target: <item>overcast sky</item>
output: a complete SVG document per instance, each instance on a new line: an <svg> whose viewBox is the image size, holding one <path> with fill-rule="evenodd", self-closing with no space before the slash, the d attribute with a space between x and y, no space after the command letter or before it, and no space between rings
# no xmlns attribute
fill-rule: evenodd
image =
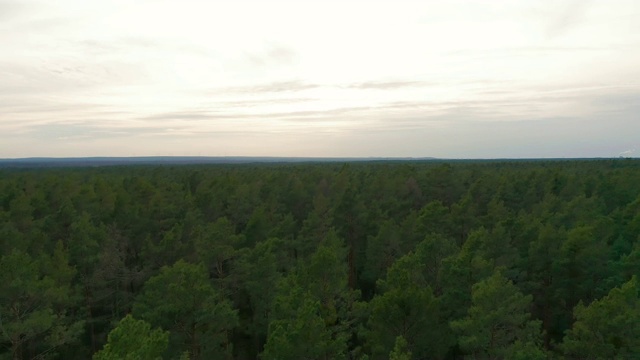
<svg viewBox="0 0 640 360"><path fill-rule="evenodd" d="M0 158L43 156L132 156L155 155L249 156L427 156L453 158L594 157L638 156L640 152L640 0L578 1L226 1L0 0Z"/></svg>

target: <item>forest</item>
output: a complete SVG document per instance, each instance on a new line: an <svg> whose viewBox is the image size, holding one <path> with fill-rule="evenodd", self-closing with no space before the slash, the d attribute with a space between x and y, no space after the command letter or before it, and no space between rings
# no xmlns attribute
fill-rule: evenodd
<svg viewBox="0 0 640 360"><path fill-rule="evenodd" d="M169 165L0 169L0 359L278 359L640 359L640 159L597 159L544 161L392 161L268 164Z"/></svg>

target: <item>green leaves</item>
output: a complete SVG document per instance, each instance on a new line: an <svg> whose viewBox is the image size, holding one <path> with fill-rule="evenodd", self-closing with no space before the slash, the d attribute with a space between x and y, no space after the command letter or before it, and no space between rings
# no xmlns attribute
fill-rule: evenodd
<svg viewBox="0 0 640 360"><path fill-rule="evenodd" d="M412 360L412 354L410 350L409 352L407 341L402 336L398 336L395 343L394 348L389 355L389 360Z"/></svg>
<svg viewBox="0 0 640 360"><path fill-rule="evenodd" d="M447 347L446 331L442 331L443 324L440 317L438 300L433 296L430 288L421 288L414 287L405 289L396 288L376 297L369 303L370 315L368 319L366 336L373 355L378 357L387 355L394 347L396 337L401 336L408 342L408 348L418 357L430 356L437 358L443 355Z"/></svg>
<svg viewBox="0 0 640 360"><path fill-rule="evenodd" d="M269 326L269 336L262 355L263 359L285 360L308 359L345 359L346 345L343 339L334 339L331 330L326 326L325 319L321 316L322 308L319 302L301 289L297 288L292 290L288 304L283 304L290 313L290 317L273 320ZM298 306L290 306L294 304Z"/></svg>
<svg viewBox="0 0 640 360"><path fill-rule="evenodd" d="M259 352L266 341L269 319L273 300L277 292L276 286L281 279L281 275L278 271L278 259L276 255L277 248L282 246L282 241L273 238L259 243L252 249L245 251L239 256L235 271L239 286L248 298L248 311L251 315L244 318L242 328L246 329L246 333L253 338L253 342L259 346L253 351Z"/></svg>
<svg viewBox="0 0 640 360"><path fill-rule="evenodd" d="M223 217L212 223L207 223L206 225L200 226L196 232L195 244L195 248L198 259L207 265L207 269L212 276L217 279L223 279L228 275L229 269L229 261L235 257L237 252L236 247L240 245L242 237L235 234L235 230L233 225L227 218Z"/></svg>
<svg viewBox="0 0 640 360"><path fill-rule="evenodd" d="M231 349L227 333L238 325L237 312L233 310L229 301L221 298L209 281L207 272L203 265L194 265L181 260L170 267L163 267L158 275L149 279L145 284L143 291L137 298L133 310L134 316L148 322L153 326L159 326L171 332L170 344L173 351L188 350L192 358L210 358L216 356L228 356Z"/></svg>
<svg viewBox="0 0 640 360"><path fill-rule="evenodd" d="M441 236L435 235L424 242L415 253L410 253L397 260L388 270L386 279L379 281L379 288L383 293L374 297L369 304L369 315L366 334L367 342L374 356L381 357L385 356L393 350L398 336L406 342L406 346L416 357L421 358L426 356L437 358L444 356L450 341L448 332L441 316L439 300L434 296L428 282L432 268L425 265L427 261L432 265L433 259L426 251L429 247L429 243Z"/></svg>
<svg viewBox="0 0 640 360"><path fill-rule="evenodd" d="M168 344L169 333L158 329L152 330L150 324L142 320L136 320L130 315L125 316L114 329L109 333L107 343L102 350L98 352L93 356L93 360L151 360L162 359L163 354L167 348Z"/></svg>
<svg viewBox="0 0 640 360"><path fill-rule="evenodd" d="M607 296L593 302L587 306L580 302L574 309L575 321L572 328L567 333L562 344L562 348L567 356L571 358L621 358L628 359L640 357L640 308L639 287L637 277L634 276L631 280L624 284L619 288L612 289Z"/></svg>
<svg viewBox="0 0 640 360"><path fill-rule="evenodd" d="M530 348L537 348L541 343L540 321L530 319L529 309L531 305L532 297L523 295L512 282L503 277L499 272L495 272L492 276L474 285L472 291L472 304L464 318L451 322L451 327L458 336L459 345L466 352L482 358L508 358L507 354L521 353Z"/></svg>
<svg viewBox="0 0 640 360"><path fill-rule="evenodd" d="M55 352L58 347L74 342L78 338L84 322L67 317L66 310L77 306L76 300L71 293L70 281L73 273L67 264L63 249L58 246L53 259L44 256L35 259L27 254L17 250L0 257L0 317L2 327L0 331L0 337L5 344L10 344L10 351L14 358L20 358L24 347L31 343L32 350L35 354ZM60 269L55 278L47 275L49 269Z"/></svg>
<svg viewBox="0 0 640 360"><path fill-rule="evenodd" d="M303 358L336 359L345 358L347 353L347 342L355 332L353 309L357 295L347 285L348 269L345 261L346 251L341 239L331 229L317 250L306 263L300 263L295 270L278 284L278 294L274 301L269 327L269 333L263 356L268 359L296 359Z"/></svg>

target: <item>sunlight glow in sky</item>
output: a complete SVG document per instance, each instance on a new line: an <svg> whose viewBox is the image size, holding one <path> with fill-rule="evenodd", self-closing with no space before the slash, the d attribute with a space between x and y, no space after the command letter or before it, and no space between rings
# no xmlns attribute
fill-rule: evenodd
<svg viewBox="0 0 640 360"><path fill-rule="evenodd" d="M194 0L76 1L0 0L0 158L43 156L132 156L155 155L249 156L398 156L460 158L529 157L595 157L638 156L640 137L640 0L480 1L198 1Z"/></svg>

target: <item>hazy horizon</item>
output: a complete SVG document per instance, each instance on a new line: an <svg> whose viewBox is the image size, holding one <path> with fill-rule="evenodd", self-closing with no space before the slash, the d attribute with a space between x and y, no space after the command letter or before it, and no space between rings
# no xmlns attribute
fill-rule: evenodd
<svg viewBox="0 0 640 360"><path fill-rule="evenodd" d="M431 157L452 159L637 157L640 139L640 2L631 0L534 2L530 1L368 1L307 3L275 1L206 2L202 1L63 1L0 0L0 158L51 157L217 156L286 157Z"/></svg>
<svg viewBox="0 0 640 360"><path fill-rule="evenodd" d="M0 158L0 162L4 162L43 161L56 161L60 160L64 162L69 161L100 160L111 161L109 160L123 161L134 160L134 164L138 160L142 160L157 161L161 163L166 160L170 162L174 160L179 161L183 160L187 161L192 160L208 163L210 162L214 163L218 160L234 160L255 162L270 161L272 160L277 161L281 160L294 162L319 161L356 161L365 160L398 161L487 161L528 161L532 160L536 161L557 160L577 161L584 160L612 160L623 159L638 160L640 158L636 157L623 155L606 157L538 157L526 158L522 157L518 158L501 157L483 158L464 158L460 157L448 158L444 157L440 158L436 157L415 157L407 156L403 157L367 156L354 157L342 156L327 157L317 156L311 156L307 157L299 156L224 156L190 155L185 156L177 155L169 155L115 156L105 156L97 155L95 156L38 156L7 158Z"/></svg>

